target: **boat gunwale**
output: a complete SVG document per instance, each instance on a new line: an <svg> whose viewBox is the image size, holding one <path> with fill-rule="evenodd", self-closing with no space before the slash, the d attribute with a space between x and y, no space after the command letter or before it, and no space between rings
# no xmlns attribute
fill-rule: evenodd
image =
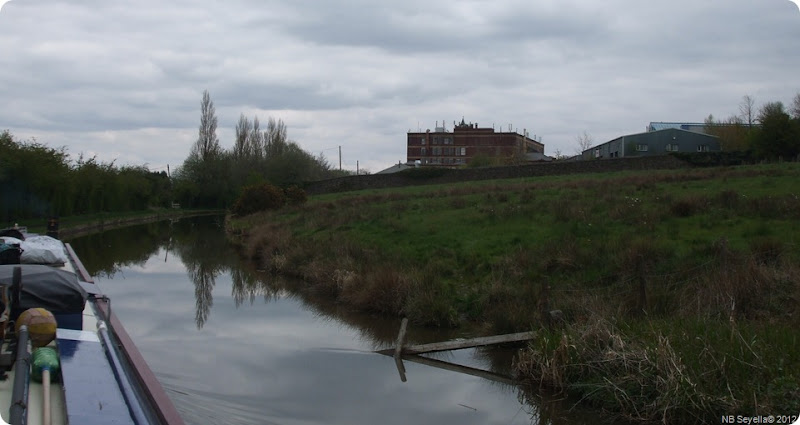
<svg viewBox="0 0 800 425"><path fill-rule="evenodd" d="M184 421L155 375L118 318L111 310L110 299L103 295L92 298L102 319L106 321L116 340L118 346L138 383L143 390L143 394L149 402L151 409L161 423L167 425L184 425ZM64 243L68 257L73 264L78 276L87 283L94 284L93 280L69 243Z"/></svg>

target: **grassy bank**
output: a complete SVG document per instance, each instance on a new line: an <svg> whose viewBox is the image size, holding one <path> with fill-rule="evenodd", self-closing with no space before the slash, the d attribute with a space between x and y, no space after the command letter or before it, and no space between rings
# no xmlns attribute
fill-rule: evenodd
<svg viewBox="0 0 800 425"><path fill-rule="evenodd" d="M800 256L798 222L800 215L800 166L795 163L744 167L594 174L370 191L314 197L304 206L232 220L228 225L241 242L244 253L267 269L304 278L308 290L324 294L354 308L404 316L418 323L452 327L464 321L482 323L487 333L539 329L541 336L520 359L516 368L533 383L561 390L629 418L652 421L718 422L721 414L749 414L800 409L796 404L800 365L797 327L800 323Z"/></svg>

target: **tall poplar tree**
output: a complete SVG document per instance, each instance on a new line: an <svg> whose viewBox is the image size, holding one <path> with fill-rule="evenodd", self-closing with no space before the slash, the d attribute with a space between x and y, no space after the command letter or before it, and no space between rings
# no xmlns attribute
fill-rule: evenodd
<svg viewBox="0 0 800 425"><path fill-rule="evenodd" d="M213 103L207 90L204 90L201 105L201 122L200 122L198 139L193 147L192 152L203 162L209 159L216 157L221 151L218 138L216 133L217 125L217 118L215 114L215 108Z"/></svg>

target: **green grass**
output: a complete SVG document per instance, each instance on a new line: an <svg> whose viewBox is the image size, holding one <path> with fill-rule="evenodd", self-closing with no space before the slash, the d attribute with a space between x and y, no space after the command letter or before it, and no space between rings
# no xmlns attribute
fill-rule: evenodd
<svg viewBox="0 0 800 425"><path fill-rule="evenodd" d="M800 362L796 328L800 320L800 163L770 165L577 175L454 184L332 194L312 198L305 205L228 221L229 230L238 235L244 252L266 269L303 278L306 290L322 293L351 308L402 316L422 325L453 326L470 321L492 334L541 328L547 344L532 345L518 367L522 374L538 384L553 386L624 416L643 421L714 422L724 412L765 412L782 407L794 397ZM630 357L635 363L601 362L603 353ZM632 363L646 371L645 380L633 375ZM561 310L564 321L552 322L550 310ZM673 365L659 363L661 358L672 360Z"/></svg>
<svg viewBox="0 0 800 425"><path fill-rule="evenodd" d="M753 240L774 238L787 247L782 255L798 259L796 220L800 217L800 189L796 185L800 172L796 164L671 171L610 173L416 187L316 196L302 207L248 217L230 223L230 227L247 230L280 227L290 229L292 247L280 249L303 252L289 268L302 276L302 269L315 261L344 262L339 247L343 244L358 246L364 261L354 262L360 268L374 267L373 261L398 267L402 273L430 269L440 270L435 280L443 285L485 289L494 285L498 276L506 276L512 271L503 269L511 254L543 260L530 262L512 282L554 280L560 285L578 285L594 278L603 284L602 277L627 275L630 261L618 258L623 247L641 239L656 247L649 273L663 273L685 264L700 264L710 260L707 250L720 239L731 249L747 253Z"/></svg>

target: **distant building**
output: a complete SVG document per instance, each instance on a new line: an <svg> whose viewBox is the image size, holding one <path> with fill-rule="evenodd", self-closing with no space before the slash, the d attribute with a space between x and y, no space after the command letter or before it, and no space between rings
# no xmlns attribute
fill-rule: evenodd
<svg viewBox="0 0 800 425"><path fill-rule="evenodd" d="M673 122L650 122L647 127L646 131L651 132L663 130L668 129L678 129L695 132L699 133L708 134L707 129L707 125L704 123Z"/></svg>
<svg viewBox="0 0 800 425"><path fill-rule="evenodd" d="M640 156L662 155L674 152L707 152L720 151L720 142L718 137L702 133L676 128L667 128L642 133L623 136L593 147L582 152L582 159L610 158Z"/></svg>
<svg viewBox="0 0 800 425"><path fill-rule="evenodd" d="M399 172L410 168L414 168L414 164L408 164L398 163L388 168L378 172L375 174L390 174Z"/></svg>
<svg viewBox="0 0 800 425"><path fill-rule="evenodd" d="M544 144L529 137L526 130L521 134L514 132L496 132L494 128L480 128L477 123L465 123L463 119L460 123L454 125L453 132L449 132L443 127L436 127L435 131L417 132L409 132L407 136L407 164L414 164L418 162L421 166L452 167L468 164L475 156L483 156L491 158L518 158L524 161L528 153L544 153Z"/></svg>
<svg viewBox="0 0 800 425"><path fill-rule="evenodd" d="M525 162L549 162L553 161L553 158L545 155L541 152L533 151L534 152L529 152L524 155Z"/></svg>

